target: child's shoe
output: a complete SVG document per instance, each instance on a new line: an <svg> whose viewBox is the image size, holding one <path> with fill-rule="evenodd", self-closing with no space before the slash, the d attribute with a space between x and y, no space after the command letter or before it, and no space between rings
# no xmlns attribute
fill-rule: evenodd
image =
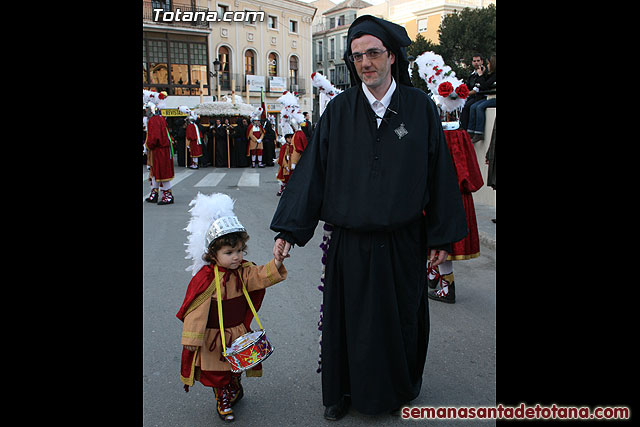
<svg viewBox="0 0 640 427"><path fill-rule="evenodd" d="M429 289L435 289L438 284L439 284L440 280L440 275L438 267L433 267L429 266L427 272L427 281Z"/></svg>
<svg viewBox="0 0 640 427"><path fill-rule="evenodd" d="M238 376L232 374L231 381L229 385L229 389L230 405L232 407L242 398L244 394L243 392L243 388L241 384L241 375L236 375Z"/></svg>
<svg viewBox="0 0 640 427"><path fill-rule="evenodd" d="M158 199L158 190L157 188L153 188L150 193L148 197L145 200L148 202L153 203L157 203Z"/></svg>
<svg viewBox="0 0 640 427"><path fill-rule="evenodd" d="M161 205L170 204L174 203L174 198L172 194L171 190L162 190L163 194L162 199L156 204Z"/></svg>
<svg viewBox="0 0 640 427"><path fill-rule="evenodd" d="M430 299L447 303L455 303L455 284L452 272L451 274L440 276L440 289L428 289L428 297Z"/></svg>
<svg viewBox="0 0 640 427"><path fill-rule="evenodd" d="M217 410L219 417L223 420L227 422L233 422L235 419L233 411L231 407L229 392L229 384L221 388L214 388L214 392L216 397L217 403Z"/></svg>

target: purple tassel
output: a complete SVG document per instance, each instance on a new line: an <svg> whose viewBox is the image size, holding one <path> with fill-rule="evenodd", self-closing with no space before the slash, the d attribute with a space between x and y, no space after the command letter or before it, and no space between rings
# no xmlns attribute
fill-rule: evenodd
<svg viewBox="0 0 640 427"><path fill-rule="evenodd" d="M325 230L322 243L318 246L322 249L323 253L321 261L323 265L323 274L320 280L322 284L317 288L322 292L324 292L324 268L326 264L327 255L331 238L331 233L333 230L333 225L326 223L323 226L324 232ZM319 343L320 351L318 362L318 367L316 371L317 373L321 373L322 357L322 335L320 335ZM321 303L320 312L320 319L318 323L318 330L322 331L323 310L323 306Z"/></svg>

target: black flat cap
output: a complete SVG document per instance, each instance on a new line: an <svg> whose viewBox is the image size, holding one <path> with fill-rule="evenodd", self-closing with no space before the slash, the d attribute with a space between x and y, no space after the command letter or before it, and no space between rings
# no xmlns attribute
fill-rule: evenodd
<svg viewBox="0 0 640 427"><path fill-rule="evenodd" d="M344 55L344 60L351 74L351 80L352 86L360 85L361 81L356 72L355 65L347 57L352 54L351 46L351 42L355 39L367 34L371 35L381 40L384 45L393 52L396 57L396 61L392 66L392 74L398 83L410 86L412 86L408 72L409 62L407 58L405 47L410 45L411 41L404 27L399 25L376 17L371 15L364 15L357 18L351 25L348 31L347 38L347 49Z"/></svg>

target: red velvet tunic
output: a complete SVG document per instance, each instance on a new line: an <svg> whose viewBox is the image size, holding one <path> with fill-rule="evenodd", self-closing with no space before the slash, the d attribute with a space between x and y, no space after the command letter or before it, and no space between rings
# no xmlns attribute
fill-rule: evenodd
<svg viewBox="0 0 640 427"><path fill-rule="evenodd" d="M198 143L198 137L196 129L196 125L194 123L190 123L187 128L186 133L186 137L189 142L189 148L191 157L195 158L203 156L202 145ZM202 134L200 139L202 140Z"/></svg>
<svg viewBox="0 0 640 427"><path fill-rule="evenodd" d="M467 226L469 231L466 237L459 241L452 244L452 251L449 255L448 260L459 260L475 258L480 255L479 239L473 198L472 193L481 188L484 184L477 160L474 148L466 131L460 130L453 130L449 131L444 131L445 137L454 165L461 194L467 222Z"/></svg>
<svg viewBox="0 0 640 427"><path fill-rule="evenodd" d="M169 181L174 178L174 169L173 160L171 152L171 143L167 131L167 125L163 116L155 115L148 119L147 128L148 129L145 144L148 150L147 163L150 167L150 177L154 177L157 182Z"/></svg>

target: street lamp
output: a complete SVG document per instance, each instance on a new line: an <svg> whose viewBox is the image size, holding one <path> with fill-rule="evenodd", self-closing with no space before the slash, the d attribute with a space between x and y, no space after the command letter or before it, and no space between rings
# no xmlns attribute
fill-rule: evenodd
<svg viewBox="0 0 640 427"><path fill-rule="evenodd" d="M217 58L213 63L214 71L215 69L216 78L217 96L217 100L220 101L220 93L219 76L220 66L220 62Z"/></svg>

